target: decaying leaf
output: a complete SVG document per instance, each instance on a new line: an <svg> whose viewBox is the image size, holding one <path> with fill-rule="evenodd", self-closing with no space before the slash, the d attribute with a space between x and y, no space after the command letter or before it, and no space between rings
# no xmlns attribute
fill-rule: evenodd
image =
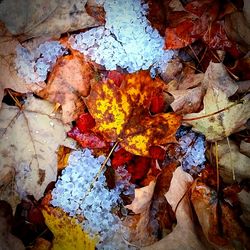
<svg viewBox="0 0 250 250"><path fill-rule="evenodd" d="M131 210L136 214L142 213L144 211L150 206L151 200L153 196L155 185L156 184L155 181L151 181L149 185L144 187L135 189L135 197L132 203L125 207Z"/></svg>
<svg viewBox="0 0 250 250"><path fill-rule="evenodd" d="M86 62L82 54L76 51L72 51L73 54L62 57L58 60L49 77L48 82L45 88L37 93L39 96L48 100L51 102L56 102L61 104L63 113L62 116L64 123L68 123L76 119L81 114L84 112L84 101L80 98L87 96L89 92L91 82L94 78L92 69L90 63Z"/></svg>
<svg viewBox="0 0 250 250"><path fill-rule="evenodd" d="M22 110L14 106L10 106L3 104L0 114L0 130L1 134L0 155L0 168L1 170L7 167L15 169L15 184L16 192L22 197L28 194L33 195L38 200L42 195L49 182L56 180L57 174L57 158L56 151L59 145L62 144L70 146L69 142L65 141L66 137L66 132L69 128L63 125L60 119L61 117L58 115L53 114L54 107L46 101L37 99L33 97L28 97ZM11 196L10 198L6 189L1 195L11 202Z"/></svg>
<svg viewBox="0 0 250 250"><path fill-rule="evenodd" d="M43 36L59 36L63 33L91 27L98 25L98 22L92 17L87 14L85 7L87 0L81 1L74 0L64 1L59 0L57 1L44 1L38 0L32 1L28 0L16 1L3 0L0 5L0 19L4 21L9 31L15 35L19 35L22 40L26 40L34 37Z"/></svg>
<svg viewBox="0 0 250 250"><path fill-rule="evenodd" d="M38 238L37 238L35 242L33 247L30 249L35 250L50 250L51 248L51 242L40 237Z"/></svg>
<svg viewBox="0 0 250 250"><path fill-rule="evenodd" d="M165 250L166 248L171 250L184 249L192 250L201 249L206 249L202 244L199 239L195 231L194 223L192 220L192 214L188 198L186 195L178 206L176 213L177 224L173 231L161 240L157 242L150 246L143 248L145 250ZM193 178L182 170L179 166L175 171L172 178L169 190L165 195L166 198L174 210L181 199L193 181Z"/></svg>
<svg viewBox="0 0 250 250"><path fill-rule="evenodd" d="M97 83L93 84L90 94L87 99L86 103L90 113L96 121L96 130L103 134L107 141L119 141L122 147L133 154L147 156L149 155L149 146L164 144L175 141L174 135L180 123L181 117L178 115L171 113L158 114L150 117L148 110L153 94L162 92L163 82L157 78L153 80L147 71L141 71L137 73L127 75L120 88L111 82L107 81L103 83Z"/></svg>
<svg viewBox="0 0 250 250"><path fill-rule="evenodd" d="M49 229L50 229L54 236L52 250L56 250L83 249L94 250L97 240L90 238L87 233L84 232L81 227L74 218L70 218L62 209L58 208L51 208L47 208L42 210L42 212L45 218L45 222Z"/></svg>
<svg viewBox="0 0 250 250"><path fill-rule="evenodd" d="M231 39L235 41L244 46L246 50L249 50L250 46L250 17L249 19L250 11L250 5L248 0L244 0L243 12L238 11L234 12L229 15L226 16L225 22L225 26L227 34Z"/></svg>
<svg viewBox="0 0 250 250"><path fill-rule="evenodd" d="M206 72L202 84L207 90L203 102L204 106L203 110L198 113L187 114L184 118L190 126L191 124L194 130L203 133L208 141L215 141L220 140L226 137L235 132L239 131L244 128L245 123L250 116L250 101L248 95L243 99L242 103L235 103L228 100L228 97L235 93L238 87L228 75L223 65L221 64L211 62Z"/></svg>
<svg viewBox="0 0 250 250"><path fill-rule="evenodd" d="M191 200L199 221L201 225L203 231L208 241L216 245L226 247L226 249L235 249L235 247L241 243L243 248L249 246L249 240L246 233L238 220L236 215L234 211L230 205L224 201L219 201L216 191L199 181L196 181L192 188L191 195Z"/></svg>
<svg viewBox="0 0 250 250"><path fill-rule="evenodd" d="M0 22L0 107L1 105L4 94L4 89L8 88L16 91L21 93L25 93L29 91L26 85L25 81L18 76L16 71L14 65L16 51L16 47L20 43L5 29L4 25Z"/></svg>
<svg viewBox="0 0 250 250"><path fill-rule="evenodd" d="M240 181L244 179L250 178L250 158L243 154L239 151L239 148L233 141L229 140L229 145L227 140L225 139L216 143L218 143L218 152L219 168L220 174L223 179L226 183L232 183L234 182L233 177L233 172L235 173L235 177L237 181ZM213 148L213 154L215 158L215 148Z"/></svg>
<svg viewBox="0 0 250 250"><path fill-rule="evenodd" d="M13 213L12 208L10 204L4 200L0 200L0 245L1 249L5 249L7 250L9 249L24 250L25 248L21 240L16 237L17 236L12 235L11 230L13 219Z"/></svg>
<svg viewBox="0 0 250 250"><path fill-rule="evenodd" d="M249 227L250 225L250 192L244 189L242 191L238 193L238 198L241 205L242 211L242 215L240 217L246 226Z"/></svg>

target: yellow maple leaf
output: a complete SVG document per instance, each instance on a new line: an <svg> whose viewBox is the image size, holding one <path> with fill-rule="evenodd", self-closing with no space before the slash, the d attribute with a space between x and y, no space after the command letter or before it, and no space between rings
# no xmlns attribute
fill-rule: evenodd
<svg viewBox="0 0 250 250"><path fill-rule="evenodd" d="M90 237L87 233L82 230L81 226L77 223L76 219L69 217L62 209L58 208L47 207L42 209L42 212L44 216L46 224L53 234L54 236L52 249L55 250L94 250L97 242L97 238L95 239Z"/></svg>
<svg viewBox="0 0 250 250"><path fill-rule="evenodd" d="M95 118L97 131L103 134L103 135L107 141L119 141L122 146L128 151L137 155L149 156L149 150L150 146L164 144L171 142L175 142L175 135L176 131L180 125L181 120L181 116L173 113L164 113L151 116L148 111L151 101L152 96L162 91L165 83L158 78L152 79L147 71L141 71L136 73L126 75L120 88L116 86L113 82L109 80L105 82L93 84L90 94L86 100L86 104L91 115Z"/></svg>

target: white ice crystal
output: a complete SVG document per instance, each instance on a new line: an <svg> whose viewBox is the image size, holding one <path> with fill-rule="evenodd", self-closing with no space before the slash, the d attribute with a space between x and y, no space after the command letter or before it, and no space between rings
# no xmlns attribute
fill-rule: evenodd
<svg viewBox="0 0 250 250"><path fill-rule="evenodd" d="M103 173L101 173L90 192L89 191L90 184L92 183L102 164L106 157L101 156L97 158L94 157L89 149L84 149L86 150L72 152L69 158L68 166L63 171L61 176L56 183L55 187L52 192L52 199L51 203L53 206L60 207L72 216L83 215L85 219L82 225L84 230L91 235L98 235L101 241L100 242L101 249L110 249L104 244L108 239L112 238L115 233L120 227L119 218L113 214L111 210L117 205L120 199L121 187L109 190L106 184L106 179ZM120 243L122 245L122 239Z"/></svg>
<svg viewBox="0 0 250 250"><path fill-rule="evenodd" d="M42 44L37 48L33 50L29 50L25 47L19 46L16 49L16 53L15 66L17 70L19 76L23 78L27 83L31 83L43 81L47 79L47 74L52 68L56 61L58 57L66 53L66 49L59 42L55 41L50 41Z"/></svg>
<svg viewBox="0 0 250 250"><path fill-rule="evenodd" d="M146 17L148 6L139 0L108 0L102 1L106 14L106 21L105 26L94 28L88 31L70 37L70 41L73 48L90 57L91 59L99 64L104 65L109 70L115 70L118 66L125 69L129 72L134 72L143 69L149 69L152 65L151 73L155 75L155 69L161 70L161 67L166 65L167 61L173 56L173 52L163 50L164 40L160 35L157 30L152 28Z"/></svg>

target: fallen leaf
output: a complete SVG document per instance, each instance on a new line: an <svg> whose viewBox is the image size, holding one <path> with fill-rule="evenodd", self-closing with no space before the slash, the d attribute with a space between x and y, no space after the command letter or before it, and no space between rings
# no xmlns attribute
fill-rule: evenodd
<svg viewBox="0 0 250 250"><path fill-rule="evenodd" d="M227 247L227 249L235 249L236 245L239 247L240 242L244 248L249 244L249 240L246 233L240 223L233 209L229 204L222 200L220 201L218 200L216 191L207 186L203 183L199 181L196 181L191 190L191 200L197 216L200 223L203 231L208 241L213 244L220 246ZM238 244L234 244L237 240Z"/></svg>
<svg viewBox="0 0 250 250"><path fill-rule="evenodd" d="M66 132L69 128L63 125L60 119L60 115L53 115L53 105L43 100L40 100L33 97L28 97L22 110L14 106L10 106L3 104L0 114L0 127L2 143L0 145L0 168L1 170L8 166L15 169L15 194L19 194L23 198L27 195L33 195L37 200L42 197L45 189L50 182L56 180L57 174L57 158L56 151L59 145L63 144L70 147L70 143L66 141ZM5 198L11 202L11 198L6 191L5 194L6 194Z"/></svg>
<svg viewBox="0 0 250 250"><path fill-rule="evenodd" d="M249 142L242 140L240 144L240 152L245 155L249 157L250 157L250 142Z"/></svg>
<svg viewBox="0 0 250 250"><path fill-rule="evenodd" d="M246 226L249 227L250 225L250 192L244 189L242 191L238 193L238 198L241 205L242 211L243 212L241 216L240 217Z"/></svg>
<svg viewBox="0 0 250 250"><path fill-rule="evenodd" d="M79 127L73 127L69 132L68 130L67 135L71 138L77 141L81 146L81 147L85 148L87 147L93 149L98 149L108 147L108 145L101 135L96 134L93 132L89 132L83 133L77 128Z"/></svg>
<svg viewBox="0 0 250 250"><path fill-rule="evenodd" d="M15 60L16 48L19 44L18 40L11 35L5 28L3 24L3 23L0 22L0 59L1 57L0 64L0 106L1 108L2 100L4 95L4 91L7 87L8 88L21 93L25 93L29 91L24 80L18 76L14 66L15 64Z"/></svg>
<svg viewBox="0 0 250 250"><path fill-rule="evenodd" d="M135 197L132 203L130 204L125 207L131 210L136 214L142 213L144 211L149 208L152 199L156 182L155 181L151 181L148 186L147 186L140 188L135 189Z"/></svg>
<svg viewBox="0 0 250 250"><path fill-rule="evenodd" d="M78 118L78 116L84 112L84 103L82 98L88 95L90 88L90 84L94 77L92 69L90 63L86 62L82 54L76 51L72 51L72 54L59 58L50 75L48 79L48 82L45 88L37 93L41 97L55 103L60 103L62 106L62 118L64 123L68 123Z"/></svg>
<svg viewBox="0 0 250 250"><path fill-rule="evenodd" d="M0 19L3 20L10 32L15 35L19 35L19 39L24 40L40 36L56 36L58 37L63 33L91 27L98 25L98 22L92 17L87 14L85 7L87 0L82 1L72 0L66 2L56 1L42 1L38 0L32 1L28 0L16 1L8 1L6 0L1 2L0 7Z"/></svg>
<svg viewBox="0 0 250 250"><path fill-rule="evenodd" d="M7 249L5 250L12 249L24 250L25 248L21 240L15 236L11 233L11 229L13 218L13 213L12 208L10 204L4 200L0 200L0 241L1 249Z"/></svg>
<svg viewBox="0 0 250 250"><path fill-rule="evenodd" d="M172 107L173 111L178 113L181 114L186 114L196 112L200 110L200 107L202 102L202 98L204 94L204 91L202 87L200 86L192 89L182 90L174 90L170 92L173 96L174 97L174 101L170 106Z"/></svg>
<svg viewBox="0 0 250 250"><path fill-rule="evenodd" d="M129 228L129 234L128 241L135 245L139 247L145 246L151 244L156 241L155 235L152 235L150 225L150 215L149 217L151 201L153 196L155 185L155 179L149 183L149 185L144 187L135 189L135 198L131 204L126 206L126 208L132 210L137 216L128 217L124 223L124 227L125 226Z"/></svg>
<svg viewBox="0 0 250 250"><path fill-rule="evenodd" d="M193 181L193 178L182 170L181 167L178 167L173 174L171 182L168 192L164 195L174 211L177 205L182 198L182 202L178 206L176 213L177 224L171 233L159 241L150 246L141 249L148 250L154 249L161 250L165 250L166 248L171 250L184 249L194 250L199 249L207 249L202 244L199 239L195 231L195 227L192 218L192 212L189 203L188 196L182 197L186 192Z"/></svg>
<svg viewBox="0 0 250 250"><path fill-rule="evenodd" d="M165 35L165 49L177 49L185 47L191 44L204 35L208 31L211 24L218 16L219 2L212 0L207 1L192 1L188 3L185 7L185 11L177 11L170 16L170 20L168 20L172 25L166 28ZM180 14L178 17L178 13ZM185 19L182 18L185 17Z"/></svg>
<svg viewBox="0 0 250 250"><path fill-rule="evenodd" d="M128 163L133 159L134 155L125 150L126 149L121 148L120 149L114 152L112 156L111 163L112 167L115 169Z"/></svg>
<svg viewBox="0 0 250 250"><path fill-rule="evenodd" d="M249 168L250 166L250 158L245 155L241 153L240 154L239 147L231 140L229 140L229 146L226 139L223 140L218 142L218 154L219 168L220 174L223 179L224 182L228 183L232 183L234 182L233 177L233 172L234 170L236 180L239 182L244 179L250 178ZM213 145L213 155L215 155L215 148Z"/></svg>
<svg viewBox="0 0 250 250"><path fill-rule="evenodd" d="M58 208L53 208L49 207L42 210L45 219L45 223L53 234L54 238L52 244L52 249L57 250L81 249L94 250L96 245L97 241L96 239L92 239L88 234L83 231L79 223L75 219L68 216L62 209Z"/></svg>
<svg viewBox="0 0 250 250"><path fill-rule="evenodd" d="M137 73L127 75L120 88L108 81L101 83L96 83L92 85L91 91L86 101L87 106L90 113L96 121L96 130L101 133L107 141L119 141L122 147L133 154L147 156L149 155L149 147L151 146L164 144L175 141L174 135L180 123L181 116L171 113L158 114L150 117L148 110L151 102L152 95L162 92L163 83L159 78L152 79L147 71L141 71Z"/></svg>
<svg viewBox="0 0 250 250"><path fill-rule="evenodd" d="M250 20L249 16L250 14L250 10L249 1L245 0L244 1L243 11L237 11L230 14L225 17L225 29L228 36L234 41L235 41L240 44L244 47L246 51L248 51L250 47L250 29L249 24L250 26Z"/></svg>
<svg viewBox="0 0 250 250"><path fill-rule="evenodd" d="M225 78L225 70L219 71L218 69L214 71L211 70L218 67L223 69L221 65L211 63L206 73L204 78L203 85L207 87L207 90L203 100L204 107L203 110L197 113L188 114L184 116L185 123L193 126L193 130L203 133L208 141L215 141L220 140L230 135L235 132L239 131L243 129L246 122L250 115L250 101L247 96L243 99L242 103L235 103L228 100L228 96L229 96L237 90L237 88L228 77ZM224 78L229 79L225 83Z"/></svg>
<svg viewBox="0 0 250 250"><path fill-rule="evenodd" d="M35 241L34 246L30 249L35 250L50 250L51 248L51 244L52 246L51 242L40 237L38 237Z"/></svg>

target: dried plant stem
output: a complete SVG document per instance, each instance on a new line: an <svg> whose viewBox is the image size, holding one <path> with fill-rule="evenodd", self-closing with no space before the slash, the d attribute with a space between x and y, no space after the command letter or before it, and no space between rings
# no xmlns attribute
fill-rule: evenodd
<svg viewBox="0 0 250 250"><path fill-rule="evenodd" d="M95 183L99 177L105 167L113 152L117 146L119 142L115 142L115 143L109 153L105 160L102 164L98 172L95 176L93 180L90 185L90 186L83 199L90 193L93 188Z"/></svg>
<svg viewBox="0 0 250 250"><path fill-rule="evenodd" d="M218 144L219 143L215 142L215 152L216 166L216 172L217 182L216 180L217 186L217 195L219 192L219 184L220 186L219 179L219 167L218 152Z"/></svg>
<svg viewBox="0 0 250 250"><path fill-rule="evenodd" d="M229 148L230 154L230 164L232 171L233 182L234 180L235 182L236 177L235 179L235 172L234 167L232 163L232 152L230 142L228 136L227 139L227 143Z"/></svg>

